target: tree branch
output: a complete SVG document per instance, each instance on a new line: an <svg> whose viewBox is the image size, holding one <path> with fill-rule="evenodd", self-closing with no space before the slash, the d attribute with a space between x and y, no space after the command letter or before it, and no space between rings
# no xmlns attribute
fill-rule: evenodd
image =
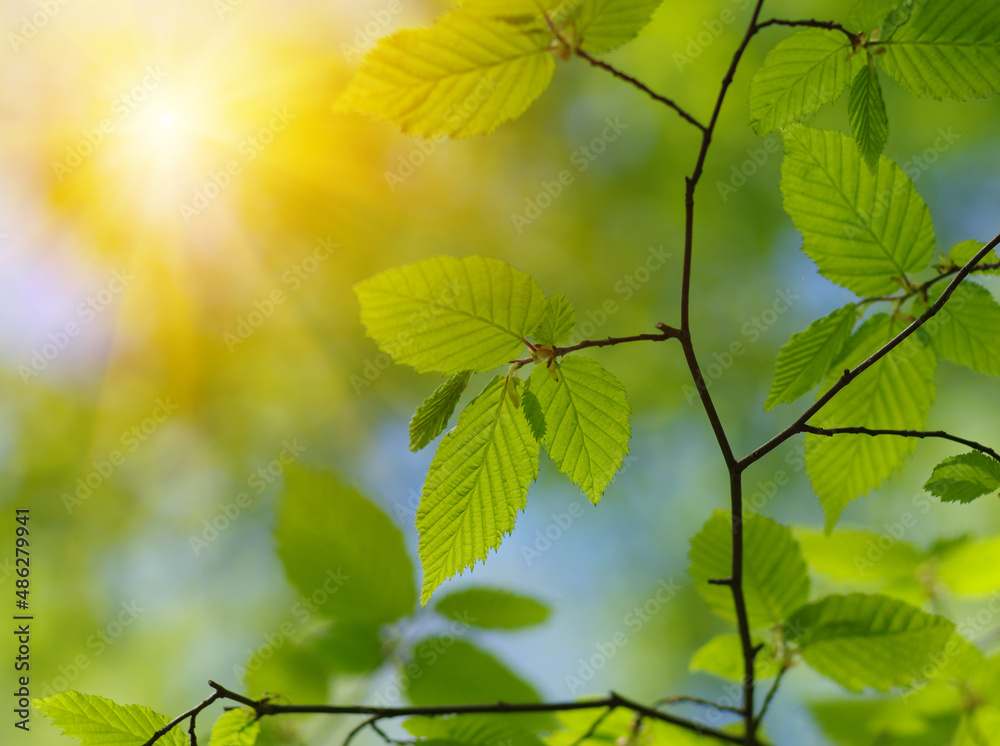
<svg viewBox="0 0 1000 746"><path fill-rule="evenodd" d="M169 722L156 732L147 740L143 746L151 746L175 727L186 719L190 718L191 722L190 728L192 743L196 743L194 735L194 725L197 715L216 701L227 696L225 693L221 692L219 687L209 682L216 690L213 694L194 707L178 716Z"/></svg>
<svg viewBox="0 0 1000 746"><path fill-rule="evenodd" d="M757 25L758 30L771 26L802 27L811 27L839 31L848 37L853 48L858 43L859 35L850 31L839 23L828 21L822 21L811 19L794 20L774 19L770 19Z"/></svg>
<svg viewBox="0 0 1000 746"><path fill-rule="evenodd" d="M990 448L973 441L958 437L943 431L930 431L883 429L873 429L862 427L848 427L826 428L802 425L801 432L825 436L831 436L839 434L859 434L871 436L884 435L892 435L904 437L923 438L941 438L965 445L989 456L1000 462L1000 454Z"/></svg>
<svg viewBox="0 0 1000 746"><path fill-rule="evenodd" d="M613 346L638 341L664 341L681 337L681 331L662 323L657 323L657 328L661 331L657 333L648 333L622 337L610 337L600 340L585 340L577 344L565 347L554 347L552 353L553 357L561 356L581 349ZM513 364L526 364L532 362L532 357L509 361Z"/></svg>

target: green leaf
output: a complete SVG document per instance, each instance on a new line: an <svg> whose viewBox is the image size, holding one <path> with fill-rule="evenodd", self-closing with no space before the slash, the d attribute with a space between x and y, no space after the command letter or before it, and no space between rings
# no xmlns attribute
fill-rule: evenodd
<svg viewBox="0 0 1000 746"><path fill-rule="evenodd" d="M546 298L546 313L533 335L536 345L558 346L569 340L575 328L576 323L574 310L568 299L561 292Z"/></svg>
<svg viewBox="0 0 1000 746"><path fill-rule="evenodd" d="M905 686L922 677L921 669L935 662L933 657L941 654L954 631L954 624L943 617L930 614L899 600L879 595L852 594L829 596L798 610L786 623L787 638L799 644L803 659L819 673L830 678L851 691L858 692L867 687L882 691Z"/></svg>
<svg viewBox="0 0 1000 746"><path fill-rule="evenodd" d="M945 502L955 502L968 503L983 495L1000 490L1000 462L981 452L975 451L946 459L935 467L930 478L924 486L925 490L938 497Z"/></svg>
<svg viewBox="0 0 1000 746"><path fill-rule="evenodd" d="M594 504L598 503L606 488L621 467L628 450L631 431L629 421L631 412L624 386L594 359L569 355L551 366L560 380L555 381L545 365L536 366L530 377L530 390L540 402L547 425L544 441L545 448L557 467L573 481Z"/></svg>
<svg viewBox="0 0 1000 746"><path fill-rule="evenodd" d="M689 664L689 671L694 672L705 672L732 681L742 681L744 677L744 667L740 637L736 634L723 634L713 638L695 652ZM763 644L754 661L755 678L759 680L775 677L781 670L783 661L775 657L773 648L769 645ZM755 639L753 644L761 644L761 640Z"/></svg>
<svg viewBox="0 0 1000 746"><path fill-rule="evenodd" d="M474 256L462 258L441 256L383 272L354 286L361 308L361 318L370 336L398 362L411 365L420 372L436 371L450 375L469 370L479 372L491 370L511 360L524 348L524 338L536 328L545 313L545 298L535 279L499 260Z"/></svg>
<svg viewBox="0 0 1000 746"><path fill-rule="evenodd" d="M849 118L854 138L861 154L869 168L874 172L878 166L878 159L884 149L888 136L888 122L877 71L873 58L869 58L869 63L857 73L851 86L849 102Z"/></svg>
<svg viewBox="0 0 1000 746"><path fill-rule="evenodd" d="M879 49L886 51L880 58L884 71L915 95L937 99L965 100L982 97L1000 91L1000 6L993 0L924 0L913 4L911 15Z"/></svg>
<svg viewBox="0 0 1000 746"><path fill-rule="evenodd" d="M418 451L427 445L444 430L455 408L471 377L472 371L462 371L451 376L434 391L418 408L411 420L409 428L410 440L410 450Z"/></svg>
<svg viewBox="0 0 1000 746"><path fill-rule="evenodd" d="M535 599L503 590L481 587L473 587L460 590L449 594L439 600L435 608L441 614L454 620L464 622L476 627L490 629L520 629L543 623L549 617L549 609Z"/></svg>
<svg viewBox="0 0 1000 746"><path fill-rule="evenodd" d="M782 166L782 189L785 209L804 238L803 250L816 262L822 275L862 296L890 293L899 287L893 278L924 270L934 251L934 233L929 211L910 180L896 164L880 156L875 172L861 167L861 156L854 141L842 133L795 126L785 132L786 156Z"/></svg>
<svg viewBox="0 0 1000 746"><path fill-rule="evenodd" d="M744 592L751 629L759 629L784 621L788 615L807 600L810 584L805 562L790 529L756 513L749 513L744 515ZM709 584L708 580L729 577L731 573L732 541L730 513L717 509L691 541L689 573L695 581L697 590L716 614L731 621L737 620L729 586Z"/></svg>
<svg viewBox="0 0 1000 746"><path fill-rule="evenodd" d="M253 709L248 707L243 707L230 710L219 717L212 729L211 738L209 746L254 746L260 731L260 724Z"/></svg>
<svg viewBox="0 0 1000 746"><path fill-rule="evenodd" d="M852 47L843 34L835 31L816 29L804 29L778 43L768 54L752 80L750 90L750 118L752 127L759 136L802 120L814 113L824 104L837 98L850 81L853 72L861 64L856 57L850 58Z"/></svg>
<svg viewBox="0 0 1000 746"><path fill-rule="evenodd" d="M978 372L989 375L1000 375L1000 306L987 289L975 283L965 281L957 287L941 310L921 327L929 338L932 347L939 357L968 367ZM928 292L928 303L934 304L945 290L945 283L939 283Z"/></svg>
<svg viewBox="0 0 1000 746"><path fill-rule="evenodd" d="M139 705L120 705L106 698L70 690L41 699L34 699L32 705L46 714L65 735L79 739L82 746L141 746L157 731L168 723L168 718L147 707ZM179 727L170 731L156 743L167 746L185 746L189 742Z"/></svg>
<svg viewBox="0 0 1000 746"><path fill-rule="evenodd" d="M848 19L848 27L853 31L871 32L880 27L888 15L897 7L903 4L903 0L860 0L851 9Z"/></svg>
<svg viewBox="0 0 1000 746"><path fill-rule="evenodd" d="M609 711L605 708L594 708L560 712L556 714L560 727L543 740L549 746L622 746L626 744L633 746L707 746L705 739L695 733L652 718L644 718L638 724L634 713L622 708Z"/></svg>
<svg viewBox="0 0 1000 746"><path fill-rule="evenodd" d="M302 595L325 616L347 623L376 624L392 622L411 612L415 605L413 568L400 531L381 509L355 490L345 485L331 473L295 467L287 469L285 488L277 509L276 537L279 554L289 580Z"/></svg>
<svg viewBox="0 0 1000 746"><path fill-rule="evenodd" d="M917 571L924 559L922 552L914 545L889 534L879 534L869 530L849 529L840 529L832 534L805 528L797 528L794 532L810 569L839 581L881 581L916 578Z"/></svg>
<svg viewBox="0 0 1000 746"><path fill-rule="evenodd" d="M543 441L547 427L541 405L536 396L529 390L525 387L521 394L521 406L528 423L533 436L540 444Z"/></svg>
<svg viewBox="0 0 1000 746"><path fill-rule="evenodd" d="M948 255L949 260L955 265L961 267L966 265L984 246L984 242L973 240L966 240L953 246ZM985 264L997 264L999 261L995 250L991 250L985 257L978 262L977 266L981 266ZM997 276L1000 275L1000 269L992 269L976 274Z"/></svg>
<svg viewBox="0 0 1000 746"><path fill-rule="evenodd" d="M401 724L413 735L419 738L428 739L472 746L542 746L542 742L538 737L515 725L507 717L500 715L462 715L445 717L416 716L408 719Z"/></svg>
<svg viewBox="0 0 1000 746"><path fill-rule="evenodd" d="M763 409L769 411L779 404L793 402L821 382L830 367L837 359L850 336L857 316L857 310L854 304L849 304L814 322L806 330L794 334L779 352L775 368L775 377Z"/></svg>
<svg viewBox="0 0 1000 746"><path fill-rule="evenodd" d="M951 740L960 720L957 706L949 708L947 702L941 702L940 693L924 689L904 697L869 699L843 699L809 703L809 707L822 730L832 743L841 746L940 746L959 746ZM932 712L921 711L916 705L915 698L919 698L926 691L936 696L937 703Z"/></svg>
<svg viewBox="0 0 1000 746"><path fill-rule="evenodd" d="M931 349L923 344L919 335L913 335L836 394L820 413L822 427L864 427L876 429L924 429L934 396L934 378L937 360ZM915 446L914 438L888 435L875 436L844 434L829 436L808 434L805 440L807 472L826 517L826 531L832 530L844 508L853 500L879 485L900 467ZM885 314L879 314L866 321L853 336L838 367L853 368L875 352L904 327ZM827 378L826 389L841 375L834 370Z"/></svg>
<svg viewBox="0 0 1000 746"><path fill-rule="evenodd" d="M948 550L936 561L936 577L947 586L954 594L975 596L993 594L1000 585L1000 537L988 537L965 542Z"/></svg>
<svg viewBox="0 0 1000 746"><path fill-rule="evenodd" d="M430 28L404 29L382 38L363 60L360 68L337 102L337 110L361 113L392 121L407 134L426 137L448 136L460 138L489 133L504 122L519 117L548 86L555 68L554 58L549 49L552 33L529 33L498 20L459 10L445 14Z"/></svg>
<svg viewBox="0 0 1000 746"><path fill-rule="evenodd" d="M578 38L584 51L594 54L604 53L613 50L632 40L649 22L656 9L662 4L662 0L583 0L576 18Z"/></svg>
<svg viewBox="0 0 1000 746"><path fill-rule="evenodd" d="M516 514L525 507L528 487L538 474L540 450L522 409L513 406L507 388L524 386L520 379L497 376L460 415L456 427L444 437L429 468L415 520L419 535L419 553L424 574L420 603L426 603L432 593L444 580L485 559L489 550L498 548L504 536L513 530Z"/></svg>

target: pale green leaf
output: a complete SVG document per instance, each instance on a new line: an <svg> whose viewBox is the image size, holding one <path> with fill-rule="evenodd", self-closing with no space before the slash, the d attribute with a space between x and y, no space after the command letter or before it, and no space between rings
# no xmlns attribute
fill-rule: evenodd
<svg viewBox="0 0 1000 746"><path fill-rule="evenodd" d="M471 377L471 371L462 371L451 376L443 383L419 406L409 424L410 450L418 451L427 445L444 430L455 408Z"/></svg>
<svg viewBox="0 0 1000 746"><path fill-rule="evenodd" d="M540 402L547 425L544 442L546 450L558 468L572 480L594 504L598 502L628 453L630 430L629 419L631 412L624 387L612 374L591 358L568 356L551 366L560 380L555 381L545 365L536 366L530 377L530 389Z"/></svg>
<svg viewBox="0 0 1000 746"><path fill-rule="evenodd" d="M808 528L796 528L794 532L811 571L817 572L839 581L874 582L916 578L917 571L924 559L923 554L916 546L902 539L902 534L915 525L915 519L906 526L902 523L890 524L883 533L857 529L839 529L832 534Z"/></svg>
<svg viewBox="0 0 1000 746"><path fill-rule="evenodd" d="M797 126L785 131L786 156L782 166L782 189L785 209L804 238L803 250L815 261L822 275L862 296L890 293L899 287L892 278L924 270L934 251L934 233L929 211L910 180L896 164L880 156L875 172L864 167L855 141L841 133Z"/></svg>
<svg viewBox="0 0 1000 746"><path fill-rule="evenodd" d="M472 587L453 592L440 599L435 608L437 612L447 617L480 628L514 630L532 626L545 622L549 615L549 608L533 598L498 589L482 587Z"/></svg>
<svg viewBox="0 0 1000 746"><path fill-rule="evenodd" d="M209 746L254 746L260 731L260 724L253 709L248 707L243 707L226 711L213 725Z"/></svg>
<svg viewBox="0 0 1000 746"><path fill-rule="evenodd" d="M574 308L562 292L546 298L546 313L533 336L536 345L558 346L564 343L571 337L576 325Z"/></svg>
<svg viewBox="0 0 1000 746"><path fill-rule="evenodd" d="M880 27L888 15L897 7L903 4L903 0L860 0L852 8L849 14L847 25L851 31L858 31L871 32Z"/></svg>
<svg viewBox="0 0 1000 746"><path fill-rule="evenodd" d="M361 320L380 347L398 362L408 364L421 372L435 371L451 375L468 370L488 371L513 359L524 347L524 338L535 329L545 313L545 297L533 278L499 260L474 256L462 258L442 256L383 272L356 285L355 290L361 306Z"/></svg>
<svg viewBox="0 0 1000 746"><path fill-rule="evenodd" d="M64 734L80 740L82 746L143 746L153 734L168 723L168 718L147 707L139 705L120 705L106 698L70 690L41 699L32 700L33 706L45 713ZM170 731L156 743L167 746L186 746L189 742L179 727Z"/></svg>
<svg viewBox="0 0 1000 746"><path fill-rule="evenodd" d="M924 429L934 395L934 377L938 360L930 348L923 344L918 334L912 336L836 394L818 415L822 420L811 423L825 428L848 427L864 427L876 429ZM806 438L806 464L811 483L825 514L827 532L831 531L845 507L853 500L879 485L900 467L915 446L914 438L891 435L874 436L847 434L828 436L808 434ZM853 368L875 352L904 327L885 314L879 314L866 321L853 336L838 367ZM841 375L835 370L828 378L826 389Z"/></svg>
<svg viewBox="0 0 1000 746"><path fill-rule="evenodd" d="M552 34L526 32L501 21L460 10L445 14L430 28L404 29L382 38L363 60L359 70L337 102L338 110L362 113L392 121L408 134L426 137L448 136L458 138L489 133L502 123L520 116L549 85L555 66L554 57L549 50Z"/></svg>
<svg viewBox="0 0 1000 746"><path fill-rule="evenodd" d="M945 502L955 502L968 503L983 495L1000 490L1000 462L981 452L975 451L948 458L937 465L924 487L929 492Z"/></svg>
<svg viewBox="0 0 1000 746"><path fill-rule="evenodd" d="M1000 537L986 537L965 542L946 551L936 562L936 577L946 585L955 594L975 596L993 594L1000 586Z"/></svg>
<svg viewBox="0 0 1000 746"><path fill-rule="evenodd" d="M426 603L432 593L444 580L485 559L489 550L498 548L504 536L513 530L516 514L525 507L528 487L538 474L540 448L532 433L522 408L514 407L508 392L508 386L524 386L520 379L497 376L460 415L456 427L444 437L429 468L416 518L419 535L419 553L424 575L420 603Z"/></svg>
<svg viewBox="0 0 1000 746"><path fill-rule="evenodd" d="M957 287L941 310L921 327L939 357L968 367L978 372L989 375L1000 375L1000 306L987 289L975 283L966 281ZM928 292L928 303L933 304L945 290L945 283L939 283Z"/></svg>
<svg viewBox="0 0 1000 746"><path fill-rule="evenodd" d="M787 638L799 645L802 657L812 668L850 690L857 692L867 687L882 691L907 685L921 677L920 669L935 662L935 657L943 652L954 631L954 624L943 617L930 614L899 600L879 595L852 594L830 596L799 609L786 623Z"/></svg>
<svg viewBox="0 0 1000 746"><path fill-rule="evenodd" d="M973 240L967 240L954 245L949 252L948 259L957 266L961 267L966 265L985 246L984 242ZM988 264L997 264L999 261L995 250L991 250L988 254L977 263L977 267ZM997 276L1000 275L1000 269L990 269L977 274Z"/></svg>
<svg viewBox="0 0 1000 746"><path fill-rule="evenodd" d="M768 54L752 80L750 90L750 121L756 133L761 135L805 119L826 103L835 100L849 83L854 72L862 64L856 56L849 59L852 49L845 35L836 31L809 28L799 31L776 45Z"/></svg>
<svg viewBox="0 0 1000 746"><path fill-rule="evenodd" d="M347 486L331 473L292 467L287 469L285 487L277 508L276 538L278 553L288 578L299 593L324 615L344 623L375 624L392 622L411 612L415 605L413 568L400 531L382 510L357 491Z"/></svg>
<svg viewBox="0 0 1000 746"><path fill-rule="evenodd" d="M831 365L836 361L851 334L857 315L857 309L853 304L849 304L814 322L806 330L794 334L779 352L775 368L775 377L763 408L768 412L778 404L792 402L813 388L822 381Z"/></svg>
<svg viewBox="0 0 1000 746"><path fill-rule="evenodd" d="M744 516L744 569L743 586L751 629L760 629L783 621L808 598L810 583L806 566L798 545L789 529L759 514L749 513ZM731 590L727 585L708 584L707 580L725 578L731 575L732 541L730 513L717 509L691 541L689 573L696 583L696 589L716 615L732 621L736 620Z"/></svg>
<svg viewBox="0 0 1000 746"><path fill-rule="evenodd" d="M911 15L879 49L882 67L889 75L915 95L939 99L965 100L982 97L1000 91L1000 5L993 0L924 0L913 3Z"/></svg>
<svg viewBox="0 0 1000 746"><path fill-rule="evenodd" d="M722 634L711 639L694 653L689 664L689 670L693 672L705 672L732 681L742 681L744 677L744 664L740 637L736 634ZM781 670L783 661L775 657L775 651L770 645L764 644L758 639L754 639L753 644L763 644L754 660L755 678L759 680L775 677Z"/></svg>
<svg viewBox="0 0 1000 746"><path fill-rule="evenodd" d="M649 22L652 16L663 0L575 0L571 0L571 4L579 4L580 8L575 17L577 36L584 51L595 54L611 51L633 39Z"/></svg>
<svg viewBox="0 0 1000 746"><path fill-rule="evenodd" d="M878 159L884 149L888 136L888 120L874 59L870 59L868 64L859 71L851 85L848 109L852 132L860 153L871 170L875 171L878 166Z"/></svg>

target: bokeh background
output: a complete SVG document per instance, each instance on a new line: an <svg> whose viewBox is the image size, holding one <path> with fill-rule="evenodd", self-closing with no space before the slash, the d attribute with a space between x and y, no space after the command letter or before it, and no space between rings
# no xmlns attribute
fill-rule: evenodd
<svg viewBox="0 0 1000 746"><path fill-rule="evenodd" d="M0 357L1 560L13 557L14 508L31 508L33 697L69 688L151 706L172 716L204 698L208 678L242 689L234 670L287 616L296 597L285 581L270 534L282 450L295 443L301 463L337 468L393 516L415 552L414 507L431 453L407 450L408 416L438 381L387 365L359 324L352 284L383 269L437 254L498 256L535 276L547 292L563 291L600 335L640 333L678 320L683 175L691 169L697 133L669 111L579 60L560 65L553 87L519 120L480 140L417 143L388 125L334 112L330 106L377 35L431 21L448 3L410 0L186 0L115 3L92 0L5 0L0 11ZM626 384L635 412L631 461L596 509L546 462L515 532L482 568L449 584L490 583L534 594L556 609L546 626L516 635L485 635L485 644L553 699L617 689L643 700L684 691L718 699L724 684L685 670L690 652L727 626L709 616L685 574L688 539L716 508L728 505L724 470L675 345L632 345L595 354ZM769 29L754 42L730 92L701 187L697 208L694 329L716 402L738 452L744 453L792 419L799 405L762 412L776 352L792 333L847 301L847 293L817 276L780 204L778 136L758 140L747 124L747 90L753 70L786 30ZM931 211L942 251L966 238L989 239L1000 227L1000 102L942 103L915 100L883 77L890 118L889 156L909 166ZM705 119L748 16L745 0L664 4L645 35L611 56L612 61ZM747 491L765 514L790 523L822 524L793 440L748 473ZM999 403L991 382L945 364L930 424L996 445ZM848 507L842 524L880 527L910 510L932 463L954 451L942 443L921 443L910 466L881 491ZM805 703L839 692L803 671L791 676L776 705L769 732L789 743L821 743ZM996 507L984 500L967 507L933 505L906 538L919 543L969 532L986 535L1000 528ZM629 639L584 688L571 691L566 678L620 629ZM773 2L764 15L845 19L850 2ZM666 580L681 591L634 634L622 621ZM57 731L35 712L30 735L14 731L8 706L1 738L27 744L59 744ZM574 181L527 225L514 219L566 168ZM192 544L242 491L252 498L205 547ZM537 537L573 506L581 515L537 556ZM311 728L313 743L339 743L347 724L327 719ZM333 701L361 701L372 690L353 680L331 686ZM847 128L843 99L813 120L822 127ZM3 569L0 598L13 609L14 575ZM608 118L622 124L614 139L595 152ZM653 251L669 255L656 272L641 272ZM0 646L8 667L9 634ZM746 353L726 357L736 341ZM779 470L788 483L770 487Z"/></svg>

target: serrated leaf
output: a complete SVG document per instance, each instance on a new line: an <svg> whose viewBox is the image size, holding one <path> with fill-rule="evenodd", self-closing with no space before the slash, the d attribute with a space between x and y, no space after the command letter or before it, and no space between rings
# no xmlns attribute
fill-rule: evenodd
<svg viewBox="0 0 1000 746"><path fill-rule="evenodd" d="M219 717L213 726L209 746L254 746L260 731L260 724L253 709L248 707L242 707L230 710Z"/></svg>
<svg viewBox="0 0 1000 746"><path fill-rule="evenodd" d="M960 267L964 266L984 247L985 243L975 240L968 240L959 243L952 247L949 253L948 257L951 262ZM997 264L999 261L995 250L991 250L986 256L977 263L977 267L987 264ZM1000 274L1000 269L993 269L984 271L978 274L995 276Z"/></svg>
<svg viewBox="0 0 1000 746"><path fill-rule="evenodd" d="M462 394L466 388L472 373L471 371L462 371L451 376L434 391L417 409L410 423L409 430L411 451L418 451L427 445L444 430Z"/></svg>
<svg viewBox="0 0 1000 746"><path fill-rule="evenodd" d="M750 118L752 127L759 136L802 120L814 113L824 104L837 98L850 81L853 72L861 65L857 57L850 57L853 48L841 32L817 29L804 29L778 43L768 54L752 80L750 90Z"/></svg>
<svg viewBox="0 0 1000 746"><path fill-rule="evenodd" d="M888 136L888 119L874 60L870 59L868 64L858 72L851 85L848 109L852 132L860 153L871 170L875 171L878 166L878 159L884 149Z"/></svg>
<svg viewBox="0 0 1000 746"><path fill-rule="evenodd" d="M320 613L343 623L372 625L391 622L411 612L415 605L413 568L400 531L380 508L329 472L294 467L287 469L285 487L278 506L275 533L279 555L289 581Z"/></svg>
<svg viewBox="0 0 1000 746"><path fill-rule="evenodd" d="M168 718L147 707L139 705L122 705L106 698L70 690L41 699L32 700L33 706L45 713L64 734L80 740L82 746L143 746L152 735L168 723ZM168 746L185 746L189 742L178 727L170 731L156 743Z"/></svg>
<svg viewBox="0 0 1000 746"><path fill-rule="evenodd" d="M541 405L537 398L530 390L525 387L521 394L521 405L534 439L540 443L543 441L547 427Z"/></svg>
<svg viewBox="0 0 1000 746"><path fill-rule="evenodd" d="M964 100L982 97L1000 91L1000 5L992 0L925 0L913 4L910 16L879 49L882 69L915 95L938 99Z"/></svg>
<svg viewBox="0 0 1000 746"><path fill-rule="evenodd" d="M524 386L520 379L497 376L460 415L456 427L444 437L429 468L416 516L416 524L419 534L419 553L424 574L420 603L426 603L432 593L444 580L485 559L489 550L498 548L504 536L513 530L516 514L525 507L528 487L538 474L540 448L532 433L522 408L515 408L508 394L508 386Z"/></svg>
<svg viewBox="0 0 1000 746"><path fill-rule="evenodd" d="M594 504L598 502L628 453L630 433L630 408L624 387L615 377L594 359L569 355L553 365L559 380L555 381L544 365L536 366L530 377L530 390L539 399L547 426L544 442L546 450L558 468L572 480Z"/></svg>
<svg viewBox="0 0 1000 746"><path fill-rule="evenodd" d="M975 283L966 281L957 287L941 310L922 327L934 350L939 357L968 367L978 372L989 375L1000 375L1000 306L987 289ZM939 283L928 292L928 303L933 304L945 290L945 283Z"/></svg>
<svg viewBox="0 0 1000 746"><path fill-rule="evenodd" d="M594 54L607 52L617 48L630 41L647 25L656 9L661 5L663 0L583 0L575 18L582 50Z"/></svg>
<svg viewBox="0 0 1000 746"><path fill-rule="evenodd" d="M449 618L480 628L513 630L532 626L543 623L550 616L548 607L532 598L507 591L483 587L472 587L453 592L440 599L435 608L437 612Z"/></svg>
<svg viewBox="0 0 1000 746"><path fill-rule="evenodd" d="M501 21L459 10L441 16L430 28L404 29L382 38L363 60L360 68L336 103L338 110L361 113L392 121L407 134L426 137L448 136L460 138L489 133L502 123L520 116L549 85L556 64L549 48L552 34L526 32Z"/></svg>
<svg viewBox="0 0 1000 746"><path fill-rule="evenodd" d="M923 488L945 502L955 502L968 503L983 495L1000 490L1000 462L981 452L975 451L946 459L937 465Z"/></svg>
<svg viewBox="0 0 1000 746"><path fill-rule="evenodd" d="M689 664L689 671L709 673L731 681L742 681L744 677L744 666L741 641L738 634L723 634L712 638L694 653ZM762 645L754 660L755 678L759 680L775 677L782 669L782 661L775 657L773 648L757 639L753 643Z"/></svg>
<svg viewBox="0 0 1000 746"><path fill-rule="evenodd" d="M744 571L743 586L751 629L760 629L783 621L808 598L810 583L807 569L798 545L789 529L759 514L749 513L744 516ZM691 541L689 573L696 583L696 589L716 615L732 621L736 620L731 591L728 586L709 584L708 580L729 577L731 573L732 537L730 513L717 509Z"/></svg>
<svg viewBox="0 0 1000 746"><path fill-rule="evenodd" d="M986 537L965 542L946 551L936 562L936 577L947 586L952 593L972 596L993 594L1000 585L1000 537Z"/></svg>
<svg viewBox="0 0 1000 746"><path fill-rule="evenodd" d="M806 330L794 334L779 352L775 368L775 377L764 405L765 411L769 411L779 404L793 402L813 388L822 381L829 368L837 359L850 336L856 319L857 310L854 304L849 304L810 324Z"/></svg>
<svg viewBox="0 0 1000 746"><path fill-rule="evenodd" d="M810 569L839 581L892 581L906 578L915 580L917 571L924 559L923 554L916 546L890 534L881 534L867 530L841 528L832 534L805 528L797 528L794 532Z"/></svg>
<svg viewBox="0 0 1000 746"><path fill-rule="evenodd" d="M876 429L923 429L934 397L934 377L938 360L917 334L912 336L835 395L819 414L821 427L864 427ZM879 485L900 467L915 446L915 439L899 436L874 436L845 434L830 436L808 434L805 439L807 472L826 517L826 531L832 530L844 508L853 500ZM900 323L892 322L887 314L878 314L864 323L852 337L838 367L853 368L886 343L904 327ZM841 375L835 371L828 377L824 390Z"/></svg>
<svg viewBox="0 0 1000 746"><path fill-rule="evenodd" d="M803 658L812 668L853 692L858 692L867 687L882 691L905 686L922 677L921 669L935 662L933 656L941 654L954 631L954 624L945 618L927 613L900 600L878 595L851 594L830 596L803 607L790 617L786 625L787 638L798 644Z"/></svg>
<svg viewBox="0 0 1000 746"><path fill-rule="evenodd" d="M371 337L398 362L411 365L420 372L440 372L450 375L469 370L480 372L491 370L511 360L524 348L524 338L536 328L545 313L545 297L533 278L499 260L474 256L460 258L441 256L383 272L354 286L361 308L361 319Z"/></svg>
<svg viewBox="0 0 1000 746"><path fill-rule="evenodd" d="M821 274L861 296L889 293L899 288L893 278L924 269L933 253L935 240L930 214L912 182L896 164L881 156L874 172L862 167L860 154L854 140L841 133L796 126L784 132L786 155L782 167L781 187L785 209L804 238L803 250L815 261Z"/></svg>
<svg viewBox="0 0 1000 746"><path fill-rule="evenodd" d="M570 338L576 326L575 313L571 304L564 294L558 293L546 299L546 310L545 315L533 335L536 345L557 346L562 344Z"/></svg>

